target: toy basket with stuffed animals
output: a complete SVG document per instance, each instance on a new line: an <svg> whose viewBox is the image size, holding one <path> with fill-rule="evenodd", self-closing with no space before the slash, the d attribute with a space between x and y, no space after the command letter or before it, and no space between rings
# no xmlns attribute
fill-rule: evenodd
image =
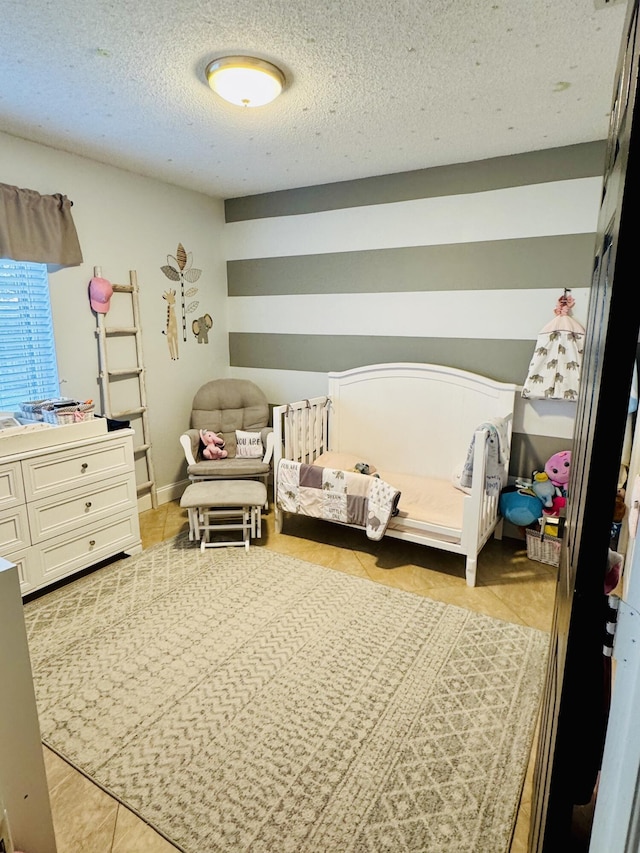
<svg viewBox="0 0 640 853"><path fill-rule="evenodd" d="M559 566L562 540L555 536L546 535L540 531L530 528L526 528L526 536L527 554L528 558L534 560L555 566Z"/></svg>

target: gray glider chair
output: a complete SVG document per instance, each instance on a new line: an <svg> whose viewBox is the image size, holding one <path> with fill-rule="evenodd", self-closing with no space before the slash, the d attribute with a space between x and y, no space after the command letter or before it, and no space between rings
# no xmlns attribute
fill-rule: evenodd
<svg viewBox="0 0 640 853"><path fill-rule="evenodd" d="M190 420L190 428L179 437L185 454L189 479L193 481L226 479L235 480L247 478L262 480L267 487L272 465L274 440L273 429L269 424L270 416L268 401L261 389L251 381L240 379L216 379L205 383L194 395ZM223 437L225 444L226 458L208 459L202 455L205 448L200 436L200 430L210 431ZM252 442L251 454L257 451L261 455L243 456L243 442ZM239 435L241 447L237 447L237 431L253 434L251 438Z"/></svg>

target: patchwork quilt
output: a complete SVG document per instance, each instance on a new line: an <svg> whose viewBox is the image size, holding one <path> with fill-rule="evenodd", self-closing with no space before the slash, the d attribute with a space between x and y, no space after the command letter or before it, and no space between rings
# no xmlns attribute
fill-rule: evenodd
<svg viewBox="0 0 640 853"><path fill-rule="evenodd" d="M276 501L281 510L348 524L363 528L370 539L379 540L383 537L391 517L397 514L400 491L380 478L349 471L307 464L281 459L278 464Z"/></svg>

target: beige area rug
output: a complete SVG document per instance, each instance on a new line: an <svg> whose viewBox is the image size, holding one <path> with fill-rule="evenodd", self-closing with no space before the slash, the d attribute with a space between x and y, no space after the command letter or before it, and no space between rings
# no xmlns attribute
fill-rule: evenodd
<svg viewBox="0 0 640 853"><path fill-rule="evenodd" d="M180 848L191 853L365 853L501 853L508 850L532 739L547 651L548 635L256 547L200 550L182 536L104 568L24 605L43 741Z"/></svg>

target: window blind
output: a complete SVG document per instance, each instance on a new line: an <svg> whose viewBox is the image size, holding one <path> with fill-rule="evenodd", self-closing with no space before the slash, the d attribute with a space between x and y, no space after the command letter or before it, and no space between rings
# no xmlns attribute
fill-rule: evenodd
<svg viewBox="0 0 640 853"><path fill-rule="evenodd" d="M45 264L0 259L0 411L17 411L21 402L60 396L59 383L51 310L47 269Z"/></svg>

